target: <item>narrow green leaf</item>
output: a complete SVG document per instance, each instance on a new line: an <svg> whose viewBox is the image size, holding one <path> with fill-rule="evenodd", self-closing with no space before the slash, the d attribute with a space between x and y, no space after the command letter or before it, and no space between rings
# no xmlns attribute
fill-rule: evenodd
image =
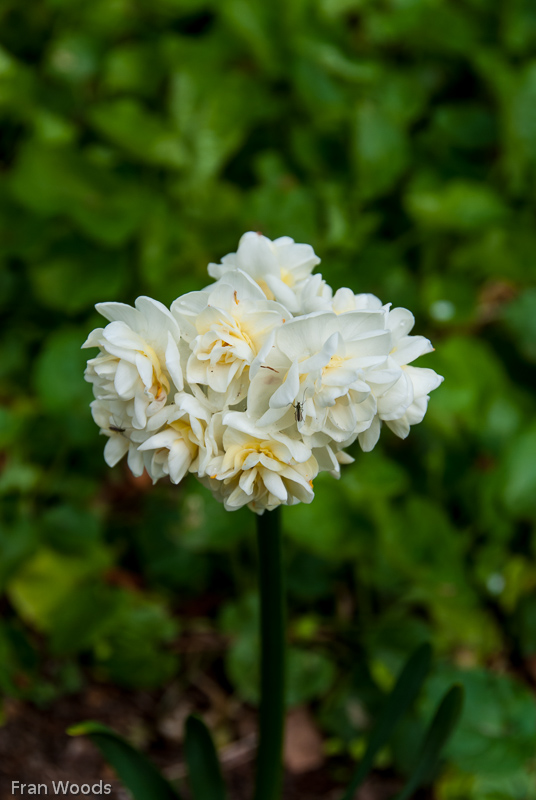
<svg viewBox="0 0 536 800"><path fill-rule="evenodd" d="M137 751L126 741L110 729L98 722L86 721L68 729L68 734L74 736L87 735L99 749L108 763L113 767L124 786L131 792L134 800L180 800L180 795L145 756Z"/></svg>
<svg viewBox="0 0 536 800"><path fill-rule="evenodd" d="M357 789L362 783L373 766L375 757L389 739L397 723L410 707L417 696L430 668L432 651L430 645L426 643L418 648L409 658L386 702L375 727L371 734L367 748L362 760L357 768L347 789L341 800L352 800Z"/></svg>
<svg viewBox="0 0 536 800"><path fill-rule="evenodd" d="M190 786L195 800L224 800L226 795L217 755L210 732L202 720L194 715L190 715L187 720L184 747L186 761L188 766Z"/></svg>
<svg viewBox="0 0 536 800"><path fill-rule="evenodd" d="M462 687L455 685L450 688L443 697L431 722L425 734L417 765L407 784L400 793L396 796L395 800L406 800L430 777L437 766L440 758L441 752L452 734L459 720L463 707L464 693Z"/></svg>

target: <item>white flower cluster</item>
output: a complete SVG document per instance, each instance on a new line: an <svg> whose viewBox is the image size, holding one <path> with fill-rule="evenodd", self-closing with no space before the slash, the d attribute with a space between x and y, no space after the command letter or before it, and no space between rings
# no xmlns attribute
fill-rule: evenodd
<svg viewBox="0 0 536 800"><path fill-rule="evenodd" d="M313 499L313 481L321 470L339 477L341 464L353 461L343 450L357 439L365 452L371 450L378 440L383 420L399 438L408 436L410 426L423 420L430 392L443 381L433 370L409 366L417 357L434 349L425 337L409 335L415 320L409 310L383 305L376 296L340 289L334 293L319 274L310 274L319 261L312 248L284 236L274 241L251 231L241 238L238 250L207 268L214 282L205 289L182 295L169 308L148 297L137 298L135 308L116 302L97 304L97 310L110 322L92 332L83 347L99 347L99 354L87 362L86 379L94 385L93 417L108 440L104 452L106 462L112 467L127 453L130 470L139 477L145 468L154 482L166 475L177 485L188 472L194 473L230 511L247 505L256 513Z"/></svg>

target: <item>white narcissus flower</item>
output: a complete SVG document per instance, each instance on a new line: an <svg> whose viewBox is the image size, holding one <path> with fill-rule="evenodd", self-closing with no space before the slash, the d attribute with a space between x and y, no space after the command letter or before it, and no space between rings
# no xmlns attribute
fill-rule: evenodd
<svg viewBox="0 0 536 800"><path fill-rule="evenodd" d="M387 425L397 436L404 438L409 434L410 426L422 421L427 407L430 392L437 388L443 382L443 377L438 375L433 369L408 366L421 355L433 352L434 348L429 340L422 336L411 336L407 334L413 329L415 322L414 316L407 309L397 308L389 312L387 324L392 333L393 341L393 347L390 354L390 358L399 365L403 374L405 383L411 385L411 401L401 416L383 410L381 404L379 408L381 418L385 420Z"/></svg>
<svg viewBox="0 0 536 800"><path fill-rule="evenodd" d="M383 305L381 300L374 295L369 293L354 294L352 290L348 288L340 288L335 293L330 304L330 309L337 314L348 313L346 312L361 310L375 311L383 309L388 312L391 304Z"/></svg>
<svg viewBox="0 0 536 800"><path fill-rule="evenodd" d="M211 410L195 397L185 392L176 393L173 403L167 416L167 424L158 432L148 438L139 446L139 450L151 457L147 469L154 483L166 474L174 484L179 483L188 471L194 471L200 475L204 474L204 466L208 456L213 455L213 449L206 447L205 435L211 416Z"/></svg>
<svg viewBox="0 0 536 800"><path fill-rule="evenodd" d="M300 317L281 327L277 332L275 346L265 362L271 374L259 371L252 381L248 398L248 411L254 416L259 415L258 425L277 426L282 429L290 427L295 419L301 435L307 438L309 444L322 445L330 441L345 443L370 426L377 409L370 397L370 388L364 379L366 369L382 363L389 351L391 340L390 332L385 329L385 313L381 310L348 313L340 316L330 312Z"/></svg>
<svg viewBox="0 0 536 800"><path fill-rule="evenodd" d="M100 432L107 437L104 453L105 462L112 468L128 453L128 465L133 474L138 477L142 475L145 467L145 461L138 448L148 434L144 431L137 430L132 427L131 420L125 413L126 404L119 400L100 400L96 399L90 404L93 418L101 430Z"/></svg>
<svg viewBox="0 0 536 800"><path fill-rule="evenodd" d="M234 510L246 505L259 513L265 510L271 510L280 505L291 505L301 502L311 502L314 496L312 481L318 473L318 464L310 449L300 439L289 437L275 430L266 433L259 431L245 413L229 412L222 419L221 454L212 460L207 469L210 479L206 484L220 496L227 510Z"/></svg>
<svg viewBox="0 0 536 800"><path fill-rule="evenodd" d="M414 360L433 349L426 337L409 335L415 320L408 310L385 305L373 294L356 294L349 288L333 291L320 274L310 274L319 261L312 248L284 236L273 241L252 231L243 236L236 252L224 257L221 264L209 264L209 274L218 280L202 290L179 297L170 309L147 297L139 297L134 308L118 303L98 304L97 309L110 323L92 332L83 347L98 347L101 352L87 363L86 378L93 386L92 416L106 438L105 459L111 467L127 455L129 467L136 476L147 470L154 482L167 476L175 485L191 472L231 511L246 505L257 513L314 499L313 480L322 471L339 478L341 465L354 460L343 450L357 440L364 451L374 448L384 421L399 438L407 436L411 426L424 419L430 392L443 381L433 370L411 366Z"/></svg>
<svg viewBox="0 0 536 800"><path fill-rule="evenodd" d="M422 421L426 410L430 392L441 384L443 378L430 369L407 366L420 356L433 351L432 343L423 336L409 336L415 321L413 315L407 309L396 308L388 312L386 324L392 335L392 346L387 359L381 367L369 371L367 378L377 402L377 414L370 428L359 435L359 441L364 451L370 451L378 441L383 420L399 438L405 438L409 433L411 425Z"/></svg>
<svg viewBox="0 0 536 800"><path fill-rule="evenodd" d="M330 286L323 279L321 274L315 274L304 280L297 288L295 293L298 307L295 312L295 316L306 315L311 313L332 310L332 300L333 292Z"/></svg>
<svg viewBox="0 0 536 800"><path fill-rule="evenodd" d="M186 377L190 383L206 385L214 392L223 395L225 404L233 404L246 395L249 382L249 368L264 357L271 344L273 332L292 316L290 312L280 304L267 300L259 286L243 272L237 270L226 275L208 290L190 293L176 300L172 306L172 312L180 324L184 339L188 342L191 350L186 367Z"/></svg>
<svg viewBox="0 0 536 800"><path fill-rule="evenodd" d="M280 302L293 313L300 313L298 295L302 285L310 275L313 269L320 261L309 244L297 244L290 237L284 236L272 241L260 233L248 232L241 237L237 251L222 258L221 264L210 263L208 267L209 276L217 279L231 271L240 270L251 276L259 285L267 298Z"/></svg>
<svg viewBox="0 0 536 800"><path fill-rule="evenodd" d="M165 405L172 386L174 391L183 389L183 380L178 347L180 332L178 324L168 309L160 303L147 297L141 297L136 300L136 308L120 303L102 303L95 307L110 323L104 328L95 329L81 347L98 347L101 352L97 357L89 360L85 375L86 380L93 384L96 398L102 400L122 400L125 404L125 415L130 419L132 428L140 430L147 426L149 417L158 413Z"/></svg>

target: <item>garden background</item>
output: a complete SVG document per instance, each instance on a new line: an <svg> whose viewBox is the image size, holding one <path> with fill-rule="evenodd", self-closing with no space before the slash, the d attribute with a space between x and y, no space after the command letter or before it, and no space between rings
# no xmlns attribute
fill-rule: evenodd
<svg viewBox="0 0 536 800"><path fill-rule="evenodd" d="M533 800L536 796L536 398L536 7L531 0L187 0L0 1L0 385L1 509L0 554L0 689L4 698L0 736L5 791L16 748L29 780L28 756L61 765L72 744L56 732L87 713L117 726L161 763L180 762L181 720L192 707L204 712L221 747L249 739L257 700L255 538L252 512L227 513L193 479L178 487L131 477L125 465L109 470L102 458L103 442L88 412L92 389L81 378L88 353L79 347L99 321L93 303L148 294L166 303L207 283L206 264L236 249L240 235L249 229L313 244L328 283L370 293L416 313L416 332L430 337L437 351L417 362L446 376L432 397L427 416L404 443L386 431L376 449L344 468L342 480L318 479L314 504L287 509L284 516L291 650L287 696L298 733L312 737L310 769L315 779L295 797L328 797L328 787L348 777L351 761L360 757L370 723L406 657L423 640L435 646L435 668L418 705L379 761L384 776L406 775L426 720L443 689L456 680L467 689L465 713L431 795L442 800Z"/></svg>

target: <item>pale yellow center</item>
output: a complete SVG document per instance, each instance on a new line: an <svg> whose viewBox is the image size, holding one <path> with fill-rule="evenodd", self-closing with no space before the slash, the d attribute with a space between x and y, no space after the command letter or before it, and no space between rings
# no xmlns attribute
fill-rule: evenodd
<svg viewBox="0 0 536 800"><path fill-rule="evenodd" d="M267 299L272 300L276 299L273 293L265 281L261 279L257 281L258 284L264 293Z"/></svg>
<svg viewBox="0 0 536 800"><path fill-rule="evenodd" d="M137 350L141 355L148 357L151 362L153 369L153 386L156 386L156 392L155 396L157 400L161 396L162 392L169 393L170 389L170 384L162 369L160 361L154 349L150 345L146 344L144 350Z"/></svg>
<svg viewBox="0 0 536 800"><path fill-rule="evenodd" d="M339 369L343 366L345 359L338 355L333 355L328 363L322 370L322 374L323 376L330 371Z"/></svg>
<svg viewBox="0 0 536 800"><path fill-rule="evenodd" d="M190 425L186 419L179 419L171 422L170 425L181 437L188 448L192 457L195 457L198 450L198 445L192 441L192 435L191 437L192 430Z"/></svg>
<svg viewBox="0 0 536 800"><path fill-rule="evenodd" d="M283 283L284 283L291 288L295 285L295 277L293 273L283 268L282 267L280 277Z"/></svg>

